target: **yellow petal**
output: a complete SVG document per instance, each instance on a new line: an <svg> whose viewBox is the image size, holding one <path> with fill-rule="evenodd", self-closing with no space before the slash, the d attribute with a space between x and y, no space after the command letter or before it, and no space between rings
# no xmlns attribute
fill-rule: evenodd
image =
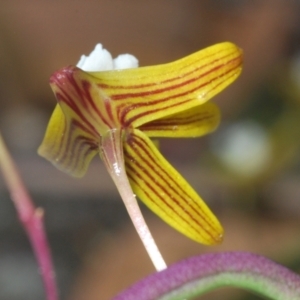
<svg viewBox="0 0 300 300"><path fill-rule="evenodd" d="M179 112L204 103L222 90L237 78L241 71L242 57L242 52L236 45L226 42L212 46L181 59L174 62L162 65L131 69L112 71L88 73L94 76L98 86L102 91L112 102L113 110L116 111L119 120L123 127L137 127L148 122Z"/></svg>
<svg viewBox="0 0 300 300"><path fill-rule="evenodd" d="M91 160L99 150L99 146L101 142L101 136L103 136L111 129L115 127L114 118L110 109L111 108L101 91L95 84L92 77L87 73L78 68L70 66L62 69L56 72L51 76L50 81L51 86L56 96L58 103L48 125L47 131L44 139L39 149L39 154L50 161L61 170L74 176L79 177L84 175Z"/></svg>
<svg viewBox="0 0 300 300"><path fill-rule="evenodd" d="M75 120L72 122L65 117L59 105L57 105L52 115L43 141L37 153L53 163L56 167L65 172L77 177L80 177L84 175L91 160L98 151L98 147L87 133L78 126L75 124Z"/></svg>
<svg viewBox="0 0 300 300"><path fill-rule="evenodd" d="M204 104L187 110L167 117L150 122L138 128L145 133L150 137L170 137L174 138L191 137L199 137L204 135L210 133L216 129L219 124L220 120L220 112L218 107L213 103L209 102Z"/></svg>
<svg viewBox="0 0 300 300"><path fill-rule="evenodd" d="M155 213L167 223L185 235L194 240L206 244L214 244L218 243L222 240L223 230L219 222L199 196L182 177L164 158L146 135L137 129L134 129L128 137L128 142L124 144L124 154L127 174L134 191L141 200Z"/></svg>

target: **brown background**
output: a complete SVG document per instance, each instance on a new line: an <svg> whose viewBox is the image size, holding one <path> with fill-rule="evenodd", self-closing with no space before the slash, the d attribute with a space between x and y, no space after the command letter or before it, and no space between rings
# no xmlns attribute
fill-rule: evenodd
<svg viewBox="0 0 300 300"><path fill-rule="evenodd" d="M37 204L46 208L46 221L54 256L59 284L63 299L78 300L110 299L113 295L143 276L154 271L128 219L118 195L100 161L94 161L86 177L79 181L61 173L35 154L43 135L48 119L56 102L48 85L49 76L57 69L70 64L76 64L81 54L88 54L99 41L115 56L127 52L135 55L143 66L168 62L189 54L211 44L227 40L238 44L244 51L244 70L240 79L214 100L221 106L223 118L222 127L246 119L254 119L260 112L263 121L276 114L271 124L264 124L267 133L280 145L270 165L257 176L241 178L223 166L210 149L210 137L196 140L170 140L161 142L162 152L184 175L215 211L225 227L226 234L223 246L208 248L194 243L172 230L145 209L145 215L168 263L174 262L190 255L200 254L206 251L241 250L258 252L297 269L299 257L299 221L300 209L298 112L300 81L291 73L299 47L299 2L290 0L226 0L162 0L142 1L130 0L66 1L18 0L10 1L0 0L0 128L19 166L25 181ZM25 236L17 221L3 183L0 179L0 236L0 299L42 299L43 295L35 263ZM228 290L228 299L246 299L246 293ZM218 293L205 296L200 299L216 299ZM290 111L296 112L296 116L291 123ZM226 296L222 290L222 300Z"/></svg>

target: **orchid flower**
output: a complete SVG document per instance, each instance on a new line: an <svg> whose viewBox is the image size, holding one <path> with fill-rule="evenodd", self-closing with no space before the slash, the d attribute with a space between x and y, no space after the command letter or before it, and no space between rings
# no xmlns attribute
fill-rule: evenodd
<svg viewBox="0 0 300 300"><path fill-rule="evenodd" d="M90 63L88 57L82 57L78 67L68 66L54 73L50 79L50 84L56 96L58 103L51 118L43 141L39 149L39 154L47 159L60 169L76 177L80 177L84 175L92 158L99 153L118 190L141 237L148 234L135 203L135 195L164 221L188 237L198 242L209 245L218 243L222 240L223 230L219 222L201 198L173 167L167 162L151 139L164 137L175 138L198 137L213 131L219 123L220 115L217 105L206 102L217 94L236 79L241 72L242 56L241 50L233 44L225 42L207 48L174 62L155 66L113 70L108 69L130 67L132 62L137 65L137 61L131 56L120 57L113 61L110 54L99 45L91 55L94 59L98 52L108 61L97 63Z"/></svg>

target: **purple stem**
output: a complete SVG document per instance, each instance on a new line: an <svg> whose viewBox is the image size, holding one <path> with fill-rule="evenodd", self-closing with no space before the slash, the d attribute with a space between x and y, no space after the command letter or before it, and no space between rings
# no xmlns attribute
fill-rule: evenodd
<svg viewBox="0 0 300 300"><path fill-rule="evenodd" d="M55 275L52 262L50 250L46 236L43 221L44 214L43 209L35 207L19 175L16 167L12 159L0 134L0 167L3 172L4 179L9 189L11 198L17 211L18 217L24 228L29 238L39 266L45 289L46 295L48 300L58 300L58 295L55 279Z"/></svg>
<svg viewBox="0 0 300 300"><path fill-rule="evenodd" d="M264 257L250 253L238 252L229 252L227 253L212 253L189 258L181 262L175 264L163 271L151 275L132 286L114 298L112 300L151 300L158 299L169 300L186 299L200 295L220 287L233 286L246 289L271 299L284 300L295 300L300 299L300 277L288 269Z"/></svg>

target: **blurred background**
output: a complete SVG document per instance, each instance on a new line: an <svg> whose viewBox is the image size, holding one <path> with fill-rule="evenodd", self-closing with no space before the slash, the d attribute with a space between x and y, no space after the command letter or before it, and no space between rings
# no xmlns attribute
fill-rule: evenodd
<svg viewBox="0 0 300 300"><path fill-rule="evenodd" d="M62 0L58 1L22 0L9 1L0 0L0 129L20 169L21 174L36 204L46 210L46 226L52 249L61 297L67 300L95 300L109 299L123 289L154 270L136 234L118 194L100 160L95 158L84 179L74 179L62 173L37 155L36 151L43 137L47 123L56 102L48 84L49 77L57 69L77 62L82 54L89 54L98 41L115 56L122 53L134 53L142 66L169 62L221 41L232 41L244 50L244 68L242 76L231 86L213 100L221 107L223 119L218 131L204 138L183 140L164 140L160 142L162 152L201 195L220 219L225 229L225 243L216 247L208 247L194 243L173 230L142 206L147 221L168 264L189 256L211 251L239 250L255 252L269 257L295 270L300 272L300 138L300 3L296 0L188 0L117 1L103 0L96 1ZM0 300L44 300L43 289L37 266L26 236L18 221L1 176L0 186ZM221 299L243 300L260 298L235 289L226 289L205 295L201 299Z"/></svg>

